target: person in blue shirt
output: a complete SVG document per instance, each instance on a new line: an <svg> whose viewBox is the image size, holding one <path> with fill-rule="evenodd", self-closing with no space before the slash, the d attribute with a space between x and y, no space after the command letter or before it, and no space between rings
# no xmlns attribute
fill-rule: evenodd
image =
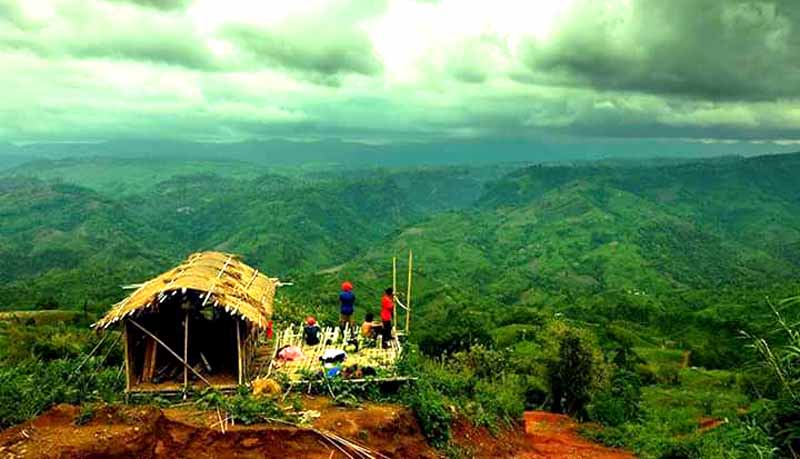
<svg viewBox="0 0 800 459"><path fill-rule="evenodd" d="M319 344L320 340L320 335L321 331L319 326L313 316L309 316L306 321L306 324L303 331L303 339L306 345L313 346Z"/></svg>
<svg viewBox="0 0 800 459"><path fill-rule="evenodd" d="M353 287L349 281L345 281L342 285L342 290L339 295L339 299L341 304L339 326L344 331L346 325L349 324L349 329L351 333L354 333L355 323L353 316L354 312L354 306L356 298L353 292L352 293Z"/></svg>

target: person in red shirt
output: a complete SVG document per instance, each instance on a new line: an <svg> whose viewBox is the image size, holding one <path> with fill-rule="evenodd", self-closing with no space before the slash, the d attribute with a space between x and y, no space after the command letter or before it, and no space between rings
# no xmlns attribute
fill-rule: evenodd
<svg viewBox="0 0 800 459"><path fill-rule="evenodd" d="M392 338L392 321L394 309L394 299L393 290L391 287L386 289L382 298L381 312L382 330L382 347L387 349Z"/></svg>

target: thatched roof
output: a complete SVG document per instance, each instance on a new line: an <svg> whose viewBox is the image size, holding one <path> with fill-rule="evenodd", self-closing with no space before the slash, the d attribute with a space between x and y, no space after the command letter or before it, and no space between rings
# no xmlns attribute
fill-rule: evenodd
<svg viewBox="0 0 800 459"><path fill-rule="evenodd" d="M184 290L190 290L201 293L202 303L225 309L229 313L239 315L261 328L265 327L273 311L273 302L276 289L280 284L276 279L270 278L240 261L235 255L218 252L203 252L190 255L182 264L144 283L128 297L113 306L109 312L93 326L100 328L105 328L134 313L161 303L169 296Z"/></svg>

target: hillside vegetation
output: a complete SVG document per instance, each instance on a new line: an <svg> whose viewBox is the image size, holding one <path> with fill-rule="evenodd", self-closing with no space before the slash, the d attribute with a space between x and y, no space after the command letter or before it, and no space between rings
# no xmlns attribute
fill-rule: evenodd
<svg viewBox="0 0 800 459"><path fill-rule="evenodd" d="M25 386L28 375L63 375L96 340L84 334L88 320L125 295L119 285L146 280L195 251L213 249L234 252L264 271L296 283L281 291L275 321L300 320L311 312L323 321L336 320L338 284L345 278L354 282L359 300L356 316L377 311L381 291L391 281L391 257L398 254L402 272L407 251L413 248L415 268L411 346L403 370L420 378L417 388L397 396L414 410L430 441L444 448L449 446L453 408L477 425L495 429L519 420L525 408L547 408L601 424L585 434L614 446L627 446L643 457L766 457L790 454L796 429L796 381L777 380L760 346L759 336L791 364L792 323L800 316L792 302L776 307L778 299L795 296L800 286L800 154L674 162L337 169L274 167L214 160L150 162L126 159L35 161L3 172L0 192L0 310L62 309L82 312L69 320L82 327L32 323L18 318L0 330L5 343L0 378L28 412L9 412L2 422L15 423L55 402L112 399L119 386L112 367L101 377L86 375L82 388L53 386L43 393ZM790 332L774 335L776 316L785 321ZM703 419L719 426L706 433L698 427Z"/></svg>

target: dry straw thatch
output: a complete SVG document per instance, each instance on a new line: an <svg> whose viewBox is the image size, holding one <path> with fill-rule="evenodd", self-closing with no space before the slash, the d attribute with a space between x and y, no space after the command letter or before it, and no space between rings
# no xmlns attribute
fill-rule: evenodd
<svg viewBox="0 0 800 459"><path fill-rule="evenodd" d="M99 328L106 328L138 311L156 306L170 296L186 290L200 292L204 304L225 309L229 313L241 316L260 328L266 327L273 310L273 302L276 289L280 284L277 279L270 278L242 262L236 255L219 252L199 252L191 255L180 265L144 283L128 297L113 306L109 312L93 326Z"/></svg>

